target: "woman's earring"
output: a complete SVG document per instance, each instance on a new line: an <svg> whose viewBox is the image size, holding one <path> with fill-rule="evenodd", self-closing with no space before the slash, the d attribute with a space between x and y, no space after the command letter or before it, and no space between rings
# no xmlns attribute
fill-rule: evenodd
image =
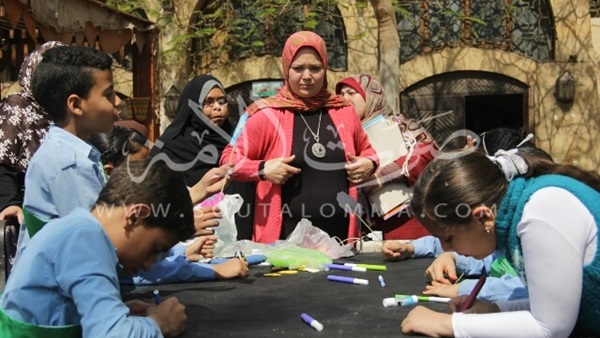
<svg viewBox="0 0 600 338"><path fill-rule="evenodd" d="M485 231L488 235L491 231L491 229L490 228L486 228Z"/></svg>

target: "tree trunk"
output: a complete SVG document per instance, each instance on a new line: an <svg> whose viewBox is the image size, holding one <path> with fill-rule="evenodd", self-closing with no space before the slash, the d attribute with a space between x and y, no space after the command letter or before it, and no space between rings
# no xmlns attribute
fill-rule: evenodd
<svg viewBox="0 0 600 338"><path fill-rule="evenodd" d="M396 19L393 5L391 0L369 0L374 10L378 24L379 66L379 78L385 90L387 102L388 102L396 115L400 112L399 95L399 64L400 42Z"/></svg>

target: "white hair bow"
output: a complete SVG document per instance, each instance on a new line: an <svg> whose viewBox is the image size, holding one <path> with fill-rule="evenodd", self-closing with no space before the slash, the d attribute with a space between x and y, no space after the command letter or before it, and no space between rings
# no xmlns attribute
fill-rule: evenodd
<svg viewBox="0 0 600 338"><path fill-rule="evenodd" d="M509 181L513 179L516 176L525 174L528 170L528 166L524 159L516 153L519 151L515 148L507 151L505 150L499 150L492 156L486 156L499 167L505 176L506 180Z"/></svg>

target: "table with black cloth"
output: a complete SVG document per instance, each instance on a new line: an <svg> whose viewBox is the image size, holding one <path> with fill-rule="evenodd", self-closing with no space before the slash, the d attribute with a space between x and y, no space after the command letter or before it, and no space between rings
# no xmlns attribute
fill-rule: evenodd
<svg viewBox="0 0 600 338"><path fill-rule="evenodd" d="M139 287L127 293L124 300L135 299L152 300L152 290L159 289L162 298L175 296L185 305L188 318L185 332L181 337L321 337L401 337L400 323L414 306L383 307L382 299L399 294L421 294L426 284L424 272L432 259L412 259L399 262L384 261L381 253L364 253L339 261L387 265L387 271L354 272L333 270L315 273L304 272L276 277L266 277L262 274L269 272L269 267L252 266L248 278L212 282L175 284ZM370 285L366 286L327 281L327 276L332 274L367 279ZM324 330L319 333L300 319L301 313L306 313L324 325ZM437 311L447 312L447 304L433 303L419 303ZM380 286L377 275L383 275L386 286Z"/></svg>

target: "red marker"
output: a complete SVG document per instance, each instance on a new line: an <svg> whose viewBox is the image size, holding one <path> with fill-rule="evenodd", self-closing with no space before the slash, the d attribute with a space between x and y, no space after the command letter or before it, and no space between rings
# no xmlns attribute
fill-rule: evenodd
<svg viewBox="0 0 600 338"><path fill-rule="evenodd" d="M465 301L457 310L457 312L462 312L467 310L471 308L478 294L481 290L486 280L486 273L485 268L486 267L482 268L482 274L475 286Z"/></svg>

